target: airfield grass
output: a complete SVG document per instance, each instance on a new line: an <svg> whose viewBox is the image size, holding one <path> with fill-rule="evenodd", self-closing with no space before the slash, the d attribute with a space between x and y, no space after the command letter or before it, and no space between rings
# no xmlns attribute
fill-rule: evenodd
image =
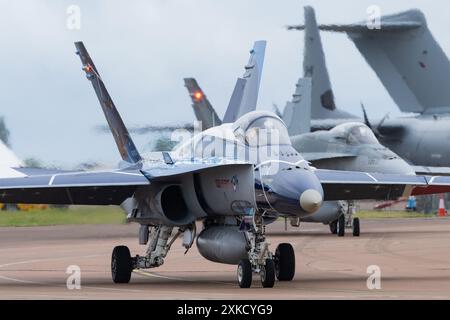
<svg viewBox="0 0 450 320"><path fill-rule="evenodd" d="M429 214L417 212L395 211L367 211L363 210L361 211L357 211L355 216L360 218L363 219L375 219L380 218L378 219L393 218L427 218L436 217L436 214L434 213Z"/></svg>
<svg viewBox="0 0 450 320"><path fill-rule="evenodd" d="M125 213L119 207L115 206L71 206L67 208L51 208L43 210L17 211L0 211L0 227L15 227L38 226L65 225L96 224L122 224L126 223ZM357 211L356 216L362 219L408 218L427 218L436 217L436 214L425 214L416 212L394 211L363 211Z"/></svg>
<svg viewBox="0 0 450 320"><path fill-rule="evenodd" d="M43 210L17 211L0 211L0 227L14 227L37 226L66 225L93 224L124 224L126 220L125 214L119 207L111 206L100 207L80 206L71 206L67 208L50 208Z"/></svg>

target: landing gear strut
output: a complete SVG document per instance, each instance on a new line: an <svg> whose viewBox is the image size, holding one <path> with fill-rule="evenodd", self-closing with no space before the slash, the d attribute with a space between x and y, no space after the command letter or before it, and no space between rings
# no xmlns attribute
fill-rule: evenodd
<svg viewBox="0 0 450 320"><path fill-rule="evenodd" d="M129 248L125 246L118 246L114 248L111 259L111 266L112 278L114 283L128 283L130 280L132 271L135 269L144 269L158 267L162 265L167 254L171 246L181 233L188 231L188 233L192 239L195 238L195 224L192 225L179 230L169 241L173 228L165 225L160 225L151 227L150 238L148 242L148 248L145 256L139 256L131 257ZM182 243L188 250L192 244L193 240ZM147 241L146 237L142 237L145 241Z"/></svg>
<svg viewBox="0 0 450 320"><path fill-rule="evenodd" d="M355 217L354 216L354 215L356 211L356 207L354 201L348 201L348 208L345 214L345 227L350 229L351 227L353 236L359 236L360 234L360 223L359 218Z"/></svg>
<svg viewBox="0 0 450 320"><path fill-rule="evenodd" d="M238 265L237 274L238 283L241 288L249 288L251 285L253 273L259 274L262 286L265 288L270 288L274 286L275 278L281 281L288 281L292 280L295 274L295 256L294 251L291 245L287 243L280 244L277 248L275 255L270 252L268 246L270 245L266 242L265 233L265 229L262 216L255 213L250 229L245 231L246 236L250 249L248 253L248 259L242 259Z"/></svg>

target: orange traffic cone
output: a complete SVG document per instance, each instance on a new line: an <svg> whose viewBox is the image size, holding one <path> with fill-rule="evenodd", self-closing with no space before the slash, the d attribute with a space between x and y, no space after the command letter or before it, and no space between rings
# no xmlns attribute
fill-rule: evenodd
<svg viewBox="0 0 450 320"><path fill-rule="evenodd" d="M442 217L446 216L446 211L445 206L444 199L443 195L441 195L439 201L439 209L438 214L441 218Z"/></svg>

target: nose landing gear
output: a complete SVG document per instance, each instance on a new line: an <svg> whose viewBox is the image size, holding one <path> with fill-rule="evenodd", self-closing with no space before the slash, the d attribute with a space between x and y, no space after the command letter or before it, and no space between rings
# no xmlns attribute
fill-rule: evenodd
<svg viewBox="0 0 450 320"><path fill-rule="evenodd" d="M280 281L288 281L292 280L295 274L295 254L292 245L285 243L279 244L274 255L268 249L269 244L267 243L264 235L265 231L261 216L254 215L253 224L249 230L245 231L249 246L248 259L242 259L239 264L237 270L237 277L238 283L241 288L248 288L251 286L253 273L259 274L263 288L270 288L274 286L276 277Z"/></svg>

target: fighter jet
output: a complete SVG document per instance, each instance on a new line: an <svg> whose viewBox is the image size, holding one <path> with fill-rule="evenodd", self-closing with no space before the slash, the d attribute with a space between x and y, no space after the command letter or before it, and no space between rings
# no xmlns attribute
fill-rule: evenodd
<svg viewBox="0 0 450 320"><path fill-rule="evenodd" d="M302 154L303 158L311 163L314 167L325 169L347 170L369 172L407 174L411 175L415 174L410 165L390 150L380 144L370 129L362 123L352 123L340 124L331 131L317 131L310 134L311 118L311 78L300 78L296 85L292 100L287 102L281 116L286 123L293 147ZM291 226L300 226L300 221L313 222L319 222L330 226L330 231L341 236L345 236L345 228L351 228L354 236L360 236L360 223L359 218L353 216L354 202L339 201L325 203L316 215L311 217L291 219ZM204 92L194 78L186 78L185 84L192 101L192 107L198 121L210 123L210 119L218 118L217 114ZM245 103L232 97L225 114L231 114L230 109L236 110ZM248 92L247 97L253 96L252 101L257 101L258 90ZM255 50L256 44L251 51L250 61L255 60L253 56L263 50ZM245 110L255 110L257 105L253 104L251 108ZM260 81L260 74L258 78L254 77L254 81ZM239 78L235 86L238 87ZM262 69L262 58L260 65Z"/></svg>
<svg viewBox="0 0 450 320"><path fill-rule="evenodd" d="M237 265L237 279L240 287L250 287L253 273L259 273L263 287L273 287L275 280L292 280L295 272L295 258L292 246L288 243L280 244L274 255L269 249L263 226L264 217L283 215L304 217L315 214L324 201L342 199L394 199L405 194L418 194L450 191L450 178L383 174L315 169L292 147L286 126L274 113L259 111L248 112L234 122L210 128L184 141L171 152L153 153L144 159L137 149L112 100L98 71L83 44L78 41L75 45L84 70L96 93L122 159L118 169L107 171L68 171L19 168L10 170L9 177L0 177L0 198L5 202L24 202L58 204L101 205L120 205L126 213L128 220L140 224L139 243L149 245L145 254L132 257L126 245L114 247L111 259L112 280L116 283L129 283L133 269L155 268L162 265L175 239L183 233L183 244L188 250L197 238L197 247L202 256L212 261ZM196 236L196 221L203 221L203 230ZM174 228L179 230L172 236Z"/></svg>
<svg viewBox="0 0 450 320"><path fill-rule="evenodd" d="M392 119L385 117L378 121L370 121L364 109L364 120L335 108L334 99L331 107L326 97L333 97L324 59L313 59L318 56L324 57L323 50L318 32L309 38L305 51L304 71L305 75L313 74L313 105L312 118L316 119L312 124L313 130L319 128L333 128L337 123L360 121L372 128L379 141L411 164L417 173L436 174L450 174L450 147L442 141L448 141L448 129L450 125L450 94L445 85L450 82L450 63L447 56L433 37L427 26L426 19L420 10L411 10L400 13L381 17L380 29L369 29L366 21L347 25L319 25L318 29L326 31L346 32L366 60L376 73L391 96L402 111L418 113L420 115L399 117ZM291 26L287 29L305 30L305 37L311 34L306 31L316 29L314 11L311 7L305 7L305 25Z"/></svg>

